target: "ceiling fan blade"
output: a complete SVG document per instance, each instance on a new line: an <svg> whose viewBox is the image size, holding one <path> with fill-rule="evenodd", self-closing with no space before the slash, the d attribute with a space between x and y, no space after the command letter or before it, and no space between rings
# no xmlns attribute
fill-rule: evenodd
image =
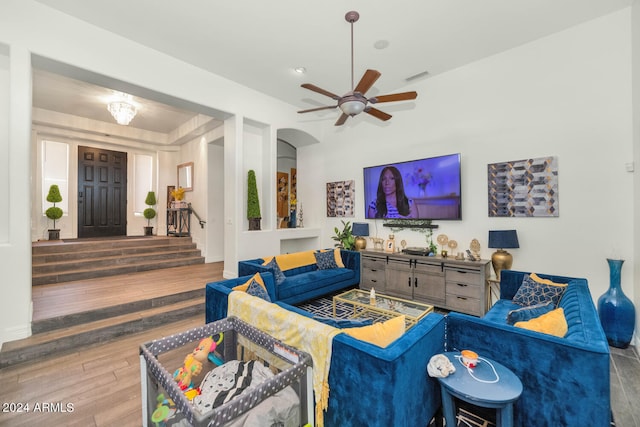
<svg viewBox="0 0 640 427"><path fill-rule="evenodd" d="M394 94L377 96L367 100L371 103L375 103L390 102L408 100L417 99L417 92L413 91L411 92L407 92Z"/></svg>
<svg viewBox="0 0 640 427"><path fill-rule="evenodd" d="M340 126L344 124L349 117L349 115L342 113L341 115L335 123L335 126Z"/></svg>
<svg viewBox="0 0 640 427"><path fill-rule="evenodd" d="M393 116L389 114L375 108L371 107L366 109L365 108L365 112L381 120L386 121L388 120Z"/></svg>
<svg viewBox="0 0 640 427"><path fill-rule="evenodd" d="M337 108L337 105L333 105L335 106L326 106L309 109L298 111L298 113L305 113L310 112Z"/></svg>
<svg viewBox="0 0 640 427"><path fill-rule="evenodd" d="M335 100L339 100L340 98L339 96L323 89L311 84L306 83L301 85L301 87L305 88L318 93L322 94L331 98Z"/></svg>
<svg viewBox="0 0 640 427"><path fill-rule="evenodd" d="M373 85L381 75L379 71L368 69L365 73L356 87L355 86L354 92L359 92L362 94L366 93Z"/></svg>

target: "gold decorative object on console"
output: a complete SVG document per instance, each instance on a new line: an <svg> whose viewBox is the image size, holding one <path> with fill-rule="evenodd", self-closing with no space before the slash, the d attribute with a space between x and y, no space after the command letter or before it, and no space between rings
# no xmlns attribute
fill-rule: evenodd
<svg viewBox="0 0 640 427"><path fill-rule="evenodd" d="M383 249L384 239L376 237L372 237L370 238L374 245L374 250L382 251Z"/></svg>
<svg viewBox="0 0 640 427"><path fill-rule="evenodd" d="M469 247L471 251L473 256L478 259L480 259L480 254L481 246L478 240L479 239L474 238L471 242Z"/></svg>
<svg viewBox="0 0 640 427"><path fill-rule="evenodd" d="M455 253L455 249L457 248L458 244L456 240L449 240L447 244L447 245L451 251L452 255L456 254Z"/></svg>

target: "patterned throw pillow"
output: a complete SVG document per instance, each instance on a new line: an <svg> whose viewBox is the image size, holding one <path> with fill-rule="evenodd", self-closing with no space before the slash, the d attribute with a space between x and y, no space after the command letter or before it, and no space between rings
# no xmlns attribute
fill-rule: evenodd
<svg viewBox="0 0 640 427"><path fill-rule="evenodd" d="M317 265L320 270L328 269L332 269L339 268L335 260L335 256L333 251L328 251L326 252L317 252L313 255L315 255Z"/></svg>
<svg viewBox="0 0 640 427"><path fill-rule="evenodd" d="M265 300L271 302L270 298L263 280L259 273L255 273L250 279L241 285L236 286L232 288L235 291L240 291L245 292L251 295L256 296Z"/></svg>
<svg viewBox="0 0 640 427"><path fill-rule="evenodd" d="M522 306L530 306L552 301L555 308L560 300L567 286L566 284L553 284L539 283L535 281L527 274L523 278L523 282L513 299L513 302Z"/></svg>
<svg viewBox="0 0 640 427"><path fill-rule="evenodd" d="M553 301L548 301L548 302L520 308L515 310L510 311L507 316L507 322L509 325L513 325L517 322L523 321L527 321L540 316L544 314L549 312L555 308Z"/></svg>
<svg viewBox="0 0 640 427"><path fill-rule="evenodd" d="M265 263L265 267L272 269L276 285L279 285L284 281L286 277L282 271L277 263L275 258L272 258L270 262L266 264Z"/></svg>
<svg viewBox="0 0 640 427"><path fill-rule="evenodd" d="M250 295L252 295L260 298L268 302L271 302L271 300L267 291L267 290L256 281L252 279L250 283L246 292Z"/></svg>

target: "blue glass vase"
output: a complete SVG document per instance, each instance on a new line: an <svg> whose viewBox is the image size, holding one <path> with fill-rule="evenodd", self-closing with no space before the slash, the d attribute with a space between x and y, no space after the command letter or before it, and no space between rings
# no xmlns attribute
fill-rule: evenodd
<svg viewBox="0 0 640 427"><path fill-rule="evenodd" d="M609 288L598 300L598 311L601 323L609 344L614 347L621 348L627 348L631 340L635 325L635 308L632 302L623 292L621 285L621 270L624 260L619 260L607 259L610 271L610 284Z"/></svg>

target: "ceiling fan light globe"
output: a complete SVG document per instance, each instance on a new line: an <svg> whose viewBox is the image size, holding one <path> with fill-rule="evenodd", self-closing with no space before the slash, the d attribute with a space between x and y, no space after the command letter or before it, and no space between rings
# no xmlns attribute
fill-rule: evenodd
<svg viewBox="0 0 640 427"><path fill-rule="evenodd" d="M363 112L367 104L359 100L349 100L344 102L340 103L339 107L346 115L354 116Z"/></svg>

